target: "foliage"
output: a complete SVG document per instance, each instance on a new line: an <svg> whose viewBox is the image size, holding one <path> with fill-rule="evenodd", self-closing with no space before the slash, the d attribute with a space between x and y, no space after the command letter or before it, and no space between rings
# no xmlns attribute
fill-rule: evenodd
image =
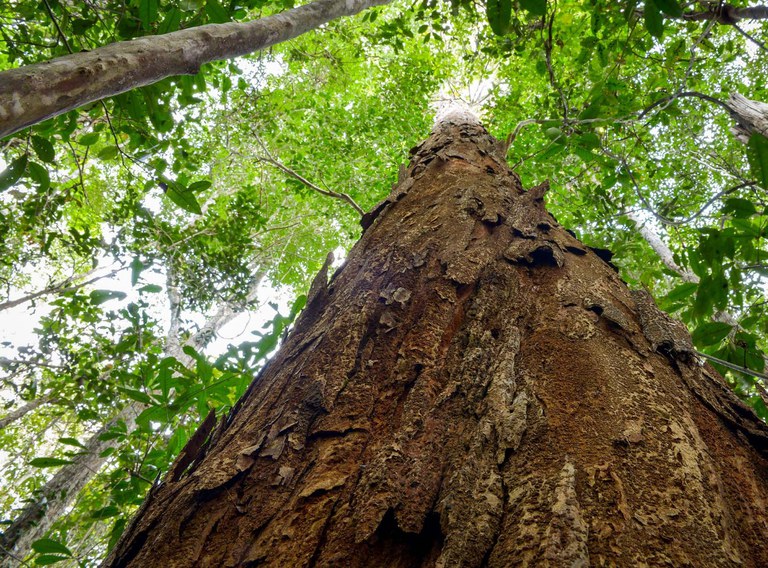
<svg viewBox="0 0 768 568"><path fill-rule="evenodd" d="M768 140L754 133L746 146L731 135L732 118L724 109L730 91L767 102L765 51L747 36L764 42L767 30L757 21L744 33L711 19L687 20L682 15L701 7L669 0L614 2L606 0L489 0L485 3L423 1L372 9L353 19L334 22L265 53L205 67L200 74L169 79L62 115L0 141L0 278L9 300L28 292L40 318L33 343L7 341L0 361L2 396L9 414L32 401L45 400L0 430L3 485L12 489L0 498L3 516L8 522L58 468L76 460L94 434L109 442L104 464L49 534L33 543L32 563L96 565L154 481L166 469L211 408L221 415L238 399L302 306L301 296L329 250L348 248L360 234L355 203L367 211L388 193L407 151L429 132L432 100L459 97L479 109L493 134L510 142L508 159L528 187L550 178L549 209L589 245L612 249L625 281L650 289L659 303L689 325L698 350L754 373L721 367L739 394L768 419L761 378L768 321L765 306ZM292 2L197 0L110 0L82 2L16 0L0 6L0 71L117 41L215 22L242 21L291 8ZM265 328L219 355L204 352L205 342L181 348L218 308L239 312L267 302L252 296L258 279L299 298L288 311L270 307ZM638 229L638 221L651 227L675 256L665 265ZM137 422L112 419L124 408L137 408Z"/></svg>

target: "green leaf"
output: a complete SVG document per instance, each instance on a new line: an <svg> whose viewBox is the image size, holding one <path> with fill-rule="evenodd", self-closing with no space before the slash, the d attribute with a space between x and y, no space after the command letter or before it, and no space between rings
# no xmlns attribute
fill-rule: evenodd
<svg viewBox="0 0 768 568"><path fill-rule="evenodd" d="M224 23L229 21L228 12L221 5L218 0L208 0L205 7L205 11L209 18L210 22L215 23Z"/></svg>
<svg viewBox="0 0 768 568"><path fill-rule="evenodd" d="M192 191L177 182L169 181L165 181L165 194L170 200L181 208L189 212L200 215L202 212L201 208Z"/></svg>
<svg viewBox="0 0 768 568"><path fill-rule="evenodd" d="M130 265L131 271L131 285L134 286L138 283L141 273L144 269L146 267L139 257L135 257L132 261Z"/></svg>
<svg viewBox="0 0 768 568"><path fill-rule="evenodd" d="M141 0L139 7L139 17L142 23L143 30L147 31L151 28L151 24L158 18L158 0Z"/></svg>
<svg viewBox="0 0 768 568"><path fill-rule="evenodd" d="M127 295L123 292L108 290L95 290L90 293L90 300L93 305L99 305L111 300L116 299L121 300L125 298Z"/></svg>
<svg viewBox="0 0 768 568"><path fill-rule="evenodd" d="M728 324L720 322L709 322L701 325L696 328L692 335L693 342L698 346L707 346L719 343L721 341L733 330L732 326Z"/></svg>
<svg viewBox="0 0 768 568"><path fill-rule="evenodd" d="M197 192L202 191L211 187L212 183L207 180L200 180L189 185L188 190L192 192Z"/></svg>
<svg viewBox="0 0 768 568"><path fill-rule="evenodd" d="M26 154L15 159L11 163L0 175L0 192L14 185L19 180L26 170L28 159Z"/></svg>
<svg viewBox="0 0 768 568"><path fill-rule="evenodd" d="M502 36L508 33L511 15L512 4L511 0L486 0L486 13L489 24L493 32L497 35Z"/></svg>
<svg viewBox="0 0 768 568"><path fill-rule="evenodd" d="M59 439L60 443L76 447L82 448L86 448L86 446L84 445L75 438L69 437L64 437Z"/></svg>
<svg viewBox="0 0 768 568"><path fill-rule="evenodd" d="M670 291L666 296L666 300L670 302L677 302L692 295L696 290L698 288L698 284L689 282L677 286Z"/></svg>
<svg viewBox="0 0 768 568"><path fill-rule="evenodd" d="M561 129L556 127L550 127L545 130L545 135L550 139L554 141L563 142L566 140Z"/></svg>
<svg viewBox="0 0 768 568"><path fill-rule="evenodd" d="M68 560L71 556L64 556L45 554L47 555L42 555L35 558L35 565L40 566L45 566L54 564L63 561Z"/></svg>
<svg viewBox="0 0 768 568"><path fill-rule="evenodd" d="M55 467L69 464L73 463L69 460L59 458L49 457L40 457L32 459L29 463L31 466L40 468Z"/></svg>
<svg viewBox="0 0 768 568"><path fill-rule="evenodd" d="M757 182L765 189L768 189L768 138L758 133L754 133L749 139L747 146L747 154L752 175L756 178Z"/></svg>
<svg viewBox="0 0 768 568"><path fill-rule="evenodd" d="M663 17L656 3L652 0L648 0L645 4L644 12L645 22L644 20L645 26L651 35L657 38L661 38L663 34Z"/></svg>
<svg viewBox="0 0 768 568"><path fill-rule="evenodd" d="M152 284L148 284L143 286L138 289L139 292L148 293L156 293L161 292L163 288L159 285Z"/></svg>
<svg viewBox="0 0 768 568"><path fill-rule="evenodd" d="M177 8L171 8L167 13L161 24L158 28L158 34L164 34L179 30L182 12Z"/></svg>
<svg viewBox="0 0 768 568"><path fill-rule="evenodd" d="M648 0L648 2L654 2L661 12L669 16L674 18L678 18L683 15L683 11L677 0Z"/></svg>
<svg viewBox="0 0 768 568"><path fill-rule="evenodd" d="M108 544L107 550L111 551L117 543L124 530L127 521L125 518L121 518L116 520L111 532L110 537Z"/></svg>
<svg viewBox="0 0 768 568"><path fill-rule="evenodd" d="M113 505L110 505L94 511L91 515L91 517L97 519L104 519L116 516L120 513L119 508Z"/></svg>
<svg viewBox="0 0 768 568"><path fill-rule="evenodd" d="M100 150L97 154L99 158L104 160L108 160L116 158L118 154L118 150L116 146L106 146Z"/></svg>
<svg viewBox="0 0 768 568"><path fill-rule="evenodd" d="M34 551L40 554L55 554L67 556L72 556L72 552L63 544L50 538L42 538L33 542L31 546Z"/></svg>
<svg viewBox="0 0 768 568"><path fill-rule="evenodd" d="M144 404L151 404L152 400L149 395L143 392L138 390L125 387L116 387L119 391L127 395L131 399Z"/></svg>
<svg viewBox="0 0 768 568"><path fill-rule="evenodd" d="M534 15L538 16L542 16L546 15L547 0L519 0L520 6Z"/></svg>
<svg viewBox="0 0 768 568"><path fill-rule="evenodd" d="M574 136L572 139L579 145L583 147L588 149L592 149L600 147L601 143L599 137L595 133L591 132L587 132L580 135Z"/></svg>
<svg viewBox="0 0 768 568"><path fill-rule="evenodd" d="M39 136L32 136L30 141L35 152L42 161L48 163L53 163L55 156L55 151L53 145L47 140Z"/></svg>
<svg viewBox="0 0 768 568"><path fill-rule="evenodd" d="M47 191L50 186L50 176L47 169L41 165L30 161L27 166L27 169L30 179L38 183L41 191Z"/></svg>
<svg viewBox="0 0 768 568"><path fill-rule="evenodd" d="M166 423L176 412L170 407L152 406L141 413L136 419L136 423L145 430L150 431L150 422Z"/></svg>
<svg viewBox="0 0 768 568"><path fill-rule="evenodd" d="M747 199L741 198L728 198L726 201L722 211L725 215L731 213L736 218L748 218L753 215L757 214L757 210L753 202Z"/></svg>
<svg viewBox="0 0 768 568"><path fill-rule="evenodd" d="M89 146L93 145L99 141L100 136L100 132L93 132L82 136L78 139L78 143L85 146Z"/></svg>

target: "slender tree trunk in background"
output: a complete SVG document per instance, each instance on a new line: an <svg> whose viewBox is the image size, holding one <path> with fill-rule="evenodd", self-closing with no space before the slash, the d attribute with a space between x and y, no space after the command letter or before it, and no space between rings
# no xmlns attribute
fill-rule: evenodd
<svg viewBox="0 0 768 568"><path fill-rule="evenodd" d="M543 207L544 185L524 192L516 175L507 168L499 144L477 124L455 116L443 121L416 151L407 173L384 203L363 220L368 227L343 266L326 285L324 272L315 279L307 306L284 345L229 416L211 431L206 444L190 444L162 483L155 488L104 565L111 567L246 566L442 567L515 566L768 566L768 428L731 393L713 369L695 360L685 327L662 314L645 293L631 293L609 264L562 229Z"/></svg>
<svg viewBox="0 0 768 568"><path fill-rule="evenodd" d="M0 568L13 568L20 565L17 559L23 559L31 550L31 544L36 540L43 537L55 522L62 516L84 487L101 468L106 460L101 454L106 450L116 445L115 440L103 440L99 438L120 421L125 422L129 432L135 427L135 419L140 410L135 403L127 406L92 436L85 444L85 450L74 459L71 464L64 465L54 475L35 495L36 500L26 504L10 525L4 528L0 541L0 545L6 554L0 554Z"/></svg>
<svg viewBox="0 0 768 568"><path fill-rule="evenodd" d="M129 433L136 427L135 418L149 406L133 401L107 424L93 434L85 444L87 449L73 459L71 464L63 466L37 493L38 499L25 505L0 535L0 568L14 568L19 565L17 558L24 558L31 553L31 546L34 541L45 536L56 521L64 515L83 489L102 468L109 458L101 455L106 449L119 446L120 441L115 439L103 440L99 438L117 422L124 421ZM243 300L236 305L231 302L223 302L205 322L201 328L184 343L200 352L222 327L231 321L244 310L247 305L256 300L258 287L265 275L259 270L255 275ZM194 365L194 359L183 352L179 339L178 312L173 312L171 319L171 324L166 342L165 355L174 357L189 369ZM168 283L170 302L173 309L178 309L174 285L170 278Z"/></svg>
<svg viewBox="0 0 768 568"><path fill-rule="evenodd" d="M198 73L202 64L252 53L291 39L340 17L355 15L365 9L387 3L392 0L317 0L284 12L249 22L205 25L156 36L147 36L57 58L47 62L0 72L0 138L82 105L160 81L167 77Z"/></svg>

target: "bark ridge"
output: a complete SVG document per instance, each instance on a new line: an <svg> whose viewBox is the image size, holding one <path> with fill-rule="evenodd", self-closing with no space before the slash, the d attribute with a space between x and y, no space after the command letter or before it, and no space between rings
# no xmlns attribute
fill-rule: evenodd
<svg viewBox="0 0 768 568"><path fill-rule="evenodd" d="M413 149L410 165L389 196L364 218L364 234L346 261L308 305L281 350L226 419L216 426L189 469L162 482L108 559L106 566L341 566L348 567L663 566L768 566L766 442L768 429L734 397L712 369L696 360L686 331L659 311L648 296L630 292L606 260L562 228L543 206L547 184L525 191L503 158L502 145L478 124L447 117L423 144Z"/></svg>

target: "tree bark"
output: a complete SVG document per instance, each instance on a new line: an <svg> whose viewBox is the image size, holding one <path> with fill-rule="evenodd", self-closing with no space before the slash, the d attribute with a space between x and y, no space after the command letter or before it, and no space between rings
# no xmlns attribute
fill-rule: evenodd
<svg viewBox="0 0 768 568"><path fill-rule="evenodd" d="M10 424L22 418L37 408L54 400L54 397L48 394L27 402L21 406L0 418L0 429L4 429Z"/></svg>
<svg viewBox="0 0 768 568"><path fill-rule="evenodd" d="M728 105L731 109L732 116L736 121L736 125L731 127L732 134L742 143L747 144L751 136L756 133L768 137L768 104L758 101L754 101L746 98L738 93L732 92L729 97Z"/></svg>
<svg viewBox="0 0 768 568"><path fill-rule="evenodd" d="M584 566L768 566L768 428L729 391L714 369L697 361L686 329L659 311L645 292L630 292L609 264L558 225L543 207L546 184L526 191L504 161L501 145L475 123L453 116L442 121L425 143L415 149L410 167L388 198L363 219L364 234L329 283L322 271L296 327L229 416L215 427L206 442L183 451L186 468L177 467L155 488L106 561L105 567L253 566L435 567Z"/></svg>
<svg viewBox="0 0 768 568"><path fill-rule="evenodd" d="M202 64L252 53L291 39L340 17L355 15L362 10L387 3L392 0L317 0L282 13L244 23L211 24L156 36L149 36L112 44L87 52L80 52L45 62L0 73L0 138L82 105L153 83L172 76L198 73Z"/></svg>

